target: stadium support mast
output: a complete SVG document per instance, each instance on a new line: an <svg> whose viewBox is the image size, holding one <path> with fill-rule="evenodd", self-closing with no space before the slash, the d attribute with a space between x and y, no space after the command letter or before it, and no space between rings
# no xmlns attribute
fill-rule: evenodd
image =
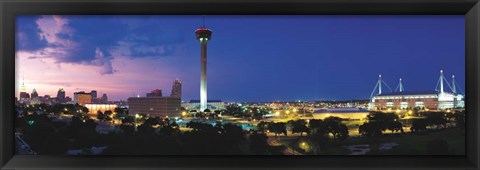
<svg viewBox="0 0 480 170"><path fill-rule="evenodd" d="M452 91L453 93L457 93L456 88L455 76L453 74L452 77Z"/></svg>
<svg viewBox="0 0 480 170"><path fill-rule="evenodd" d="M378 81L379 93L377 94L382 94L382 78L380 73Z"/></svg>
<svg viewBox="0 0 480 170"><path fill-rule="evenodd" d="M399 92L403 92L404 90L404 88L402 82L402 78L400 78L399 81L399 83L396 89L395 90L396 92L398 88Z"/></svg>
<svg viewBox="0 0 480 170"><path fill-rule="evenodd" d="M440 70L440 93L444 93L443 78L444 80L443 71L443 70Z"/></svg>

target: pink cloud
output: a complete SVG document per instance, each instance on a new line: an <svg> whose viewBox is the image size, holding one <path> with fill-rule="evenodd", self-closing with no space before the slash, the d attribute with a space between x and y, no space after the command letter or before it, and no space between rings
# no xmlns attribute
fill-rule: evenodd
<svg viewBox="0 0 480 170"><path fill-rule="evenodd" d="M68 20L65 18L58 16L42 16L41 18L36 21L36 23L38 27L41 31L39 34L40 39L45 40L50 44L59 45L66 47L74 47L75 43L75 42L72 41L64 38L59 37L59 34L62 34L72 36L74 31L69 27L68 26Z"/></svg>

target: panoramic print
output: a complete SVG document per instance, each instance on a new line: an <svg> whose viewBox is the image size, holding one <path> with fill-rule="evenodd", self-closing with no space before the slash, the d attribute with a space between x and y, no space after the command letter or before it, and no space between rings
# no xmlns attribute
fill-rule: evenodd
<svg viewBox="0 0 480 170"><path fill-rule="evenodd" d="M465 155L465 16L450 15L393 15L357 16L341 15L294 16L280 15L261 16L221 15L101 15L25 15L16 17L16 49L15 114L15 154L26 155L290 155Z"/></svg>

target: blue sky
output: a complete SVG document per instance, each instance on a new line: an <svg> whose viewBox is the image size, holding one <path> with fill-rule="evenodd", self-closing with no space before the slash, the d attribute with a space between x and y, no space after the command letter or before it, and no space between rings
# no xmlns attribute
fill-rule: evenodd
<svg viewBox="0 0 480 170"><path fill-rule="evenodd" d="M374 87L379 73L392 88L397 87L398 79L402 78L406 90L434 90L438 79L439 70L443 69L448 80L453 75L464 90L465 72L464 16L350 16L205 16L205 25L213 31L212 39L208 42L208 99L221 99L225 101L259 101L327 99L335 100L354 99L368 99ZM138 94L143 95L147 92L156 88L162 89L164 95L169 95L173 81L176 77L183 82L183 100L199 99L200 44L195 38L194 30L202 25L202 16L19 16L17 20L17 55L17 93L23 77L29 93L34 87L42 95L48 94L55 95L58 88L65 88L69 96L80 90L90 91L94 89L107 94L113 100L121 100Z"/></svg>

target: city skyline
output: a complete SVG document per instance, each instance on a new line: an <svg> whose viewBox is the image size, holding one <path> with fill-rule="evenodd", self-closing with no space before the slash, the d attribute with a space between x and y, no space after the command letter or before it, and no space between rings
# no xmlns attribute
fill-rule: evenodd
<svg viewBox="0 0 480 170"><path fill-rule="evenodd" d="M438 78L438 70L443 69L447 77L454 76L464 90L464 16L275 16L206 16L206 26L215 31L215 41L209 42L209 99L220 99L226 101L259 101L329 99L334 100L357 99L368 99L377 79L378 74L382 74L385 81L391 86L395 87L401 77L406 91L415 90L434 89ZM198 72L199 68L198 57L199 46L193 30L203 25L200 16L38 16L23 16L17 18L17 50L16 93L18 97L23 75L28 94L35 88L41 96L47 94L54 95L59 88L65 88L68 96L72 97L74 92L96 90L101 94L106 92L112 100L123 100L158 88L166 92L171 90L171 82L177 78L182 81L182 100L199 99ZM117 30L108 30L119 27L127 27Z"/></svg>

